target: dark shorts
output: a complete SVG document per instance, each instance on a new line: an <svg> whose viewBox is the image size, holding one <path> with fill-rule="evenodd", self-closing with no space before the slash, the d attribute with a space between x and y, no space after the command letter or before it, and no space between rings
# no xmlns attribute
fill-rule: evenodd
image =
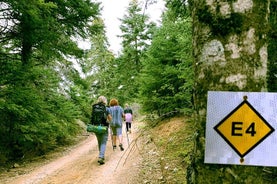
<svg viewBox="0 0 277 184"><path fill-rule="evenodd" d="M119 136L117 135L122 135L122 127L117 127L111 126L112 134L112 135Z"/></svg>

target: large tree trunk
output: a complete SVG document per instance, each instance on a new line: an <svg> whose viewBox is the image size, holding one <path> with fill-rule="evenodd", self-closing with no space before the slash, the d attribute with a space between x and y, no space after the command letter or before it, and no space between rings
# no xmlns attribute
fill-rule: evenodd
<svg viewBox="0 0 277 184"><path fill-rule="evenodd" d="M269 19L271 29L270 30L269 39L268 58L269 61L268 66L268 90L272 92L277 92L277 54L276 49L277 51L277 0L273 0L271 1L270 10L270 21Z"/></svg>
<svg viewBox="0 0 277 184"><path fill-rule="evenodd" d="M230 1L222 0L195 0L193 3L193 32L194 36L193 39L195 66L195 104L197 137L196 140L196 149L193 164L194 172L192 172L190 179L190 183L219 183L245 181L252 183L251 173L248 177L237 171L245 168L237 166L209 165L203 163L204 153L205 132L207 99L207 91L267 91L266 81L267 67L267 39L269 8L270 0L234 0Z"/></svg>

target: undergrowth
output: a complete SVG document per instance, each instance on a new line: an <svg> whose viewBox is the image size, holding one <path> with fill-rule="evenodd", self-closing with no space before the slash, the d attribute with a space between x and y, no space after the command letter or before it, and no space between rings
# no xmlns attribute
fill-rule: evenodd
<svg viewBox="0 0 277 184"><path fill-rule="evenodd" d="M193 136L191 132L193 132L192 125L193 124L189 122L189 118L184 116L177 116L172 118L168 118L156 123L154 127L150 125L151 129L149 129L150 134L153 141L159 152L160 169L162 174L163 179L163 183L174 183L178 184L183 183L187 183L186 180L187 166L190 165L190 155L192 151L193 147Z"/></svg>

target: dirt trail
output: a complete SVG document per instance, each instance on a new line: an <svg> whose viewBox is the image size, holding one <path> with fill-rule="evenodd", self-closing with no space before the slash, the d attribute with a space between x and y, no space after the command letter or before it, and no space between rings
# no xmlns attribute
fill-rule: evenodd
<svg viewBox="0 0 277 184"><path fill-rule="evenodd" d="M13 169L9 172L3 173L0 174L0 183L3 184L121 184L136 183L139 170L142 158L138 150L134 144L135 140L138 135L138 131L134 125L132 134L128 134L130 146L128 148L128 143L125 130L123 132L123 136L125 151L120 151L119 148L114 151L112 149L110 136L107 145L105 159L106 163L103 165L98 165L97 161L98 159L98 150L96 137L92 134L89 134L86 139L81 142L76 146L75 146L69 151L65 152L63 156L54 159L47 163L42 162L34 166L30 165L23 168L17 168Z"/></svg>

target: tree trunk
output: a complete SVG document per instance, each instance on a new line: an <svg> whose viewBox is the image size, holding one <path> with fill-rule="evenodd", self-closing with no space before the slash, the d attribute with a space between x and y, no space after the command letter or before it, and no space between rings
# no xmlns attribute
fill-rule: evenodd
<svg viewBox="0 0 277 184"><path fill-rule="evenodd" d="M236 169L234 172L232 169L238 166L207 165L203 164L204 152L204 148L207 100L207 91L267 91L266 79L267 69L267 39L269 8L270 0L234 0L230 1L222 0L195 0L193 3L193 48L195 72L195 99L196 125L197 137L195 141L196 150L192 165L195 171L191 173L190 183L223 183L227 181L236 181L240 180L231 174L221 173L227 168L231 168L231 170L236 176L240 176ZM220 179L217 174L221 174Z"/></svg>

